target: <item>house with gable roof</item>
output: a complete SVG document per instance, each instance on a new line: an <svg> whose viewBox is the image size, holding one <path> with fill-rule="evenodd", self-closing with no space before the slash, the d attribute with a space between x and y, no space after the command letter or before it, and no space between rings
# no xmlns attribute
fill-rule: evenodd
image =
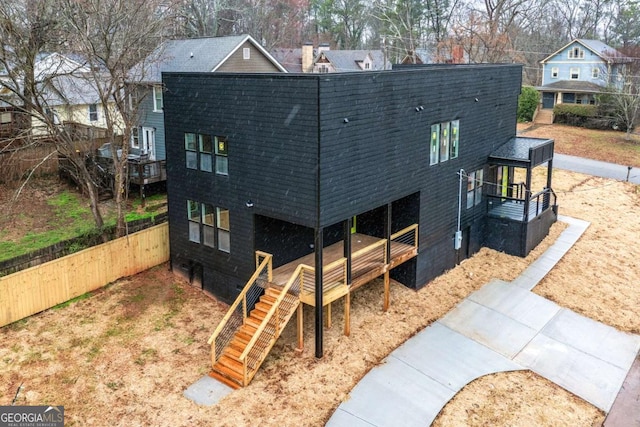
<svg viewBox="0 0 640 427"><path fill-rule="evenodd" d="M249 35L210 37L164 41L145 61L132 69L131 78L137 88L130 91L137 100L132 100L132 104L137 104L138 110L137 126L132 129L131 147L130 152L134 155L142 155L150 161L162 161L166 160L164 117L164 90L162 82L162 72L225 72L248 73L278 73L288 71L277 61L255 40Z"/></svg>
<svg viewBox="0 0 640 427"><path fill-rule="evenodd" d="M275 48L271 50L273 56L282 64L286 67L289 72L316 73L352 72L369 71L378 71L387 69L391 69L391 63L386 59L383 50L332 50L328 43L321 43L316 50L311 42L305 44L300 48Z"/></svg>
<svg viewBox="0 0 640 427"><path fill-rule="evenodd" d="M542 85L536 88L542 95L542 109L552 109L555 105L564 103L583 104L596 104L595 96L605 87L609 85L621 86L623 79L623 70L629 59L612 47L598 40L575 39L541 61L542 67Z"/></svg>

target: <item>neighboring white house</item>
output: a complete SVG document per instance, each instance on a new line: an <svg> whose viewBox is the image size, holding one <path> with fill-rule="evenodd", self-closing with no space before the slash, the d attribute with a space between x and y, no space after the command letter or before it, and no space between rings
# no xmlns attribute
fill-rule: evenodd
<svg viewBox="0 0 640 427"><path fill-rule="evenodd" d="M595 104L595 95L608 85L621 85L625 65L629 60L617 50L598 40L575 39L540 62L543 68L541 86L537 87L538 91L542 94L542 108L551 109L557 104L565 103L586 104Z"/></svg>

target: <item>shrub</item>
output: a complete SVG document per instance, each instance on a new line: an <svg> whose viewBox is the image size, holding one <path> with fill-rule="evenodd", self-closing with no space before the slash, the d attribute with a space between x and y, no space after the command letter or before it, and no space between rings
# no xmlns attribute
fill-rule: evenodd
<svg viewBox="0 0 640 427"><path fill-rule="evenodd" d="M538 105L540 96L538 91L534 88L530 86L523 86L520 95L518 99L518 103L517 118L518 122L528 122L533 120L533 117Z"/></svg>
<svg viewBox="0 0 640 427"><path fill-rule="evenodd" d="M595 105L581 104L559 104L554 107L554 121L557 123L562 123L574 126L587 127L597 116L597 109Z"/></svg>

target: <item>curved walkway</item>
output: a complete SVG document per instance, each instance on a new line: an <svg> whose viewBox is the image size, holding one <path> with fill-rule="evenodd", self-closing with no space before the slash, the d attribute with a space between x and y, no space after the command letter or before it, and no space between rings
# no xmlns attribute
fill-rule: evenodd
<svg viewBox="0 0 640 427"><path fill-rule="evenodd" d="M403 344L386 358L381 365L371 370L353 389L348 400L341 404L327 423L330 427L385 426L422 426L430 424L449 400L469 382L489 373L529 369L559 385L606 412L610 410L640 348L640 336L621 332L611 327L579 315L535 294L530 291L555 265L580 237L589 224L583 221L561 216L560 220L569 224L554 244L513 282L493 281L472 294L446 315Z"/></svg>

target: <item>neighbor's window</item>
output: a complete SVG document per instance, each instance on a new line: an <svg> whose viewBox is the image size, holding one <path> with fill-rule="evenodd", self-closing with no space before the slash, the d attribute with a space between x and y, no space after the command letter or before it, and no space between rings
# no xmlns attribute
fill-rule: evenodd
<svg viewBox="0 0 640 427"><path fill-rule="evenodd" d="M162 112L163 108L163 95L162 86L158 85L154 85L156 86L153 86L153 100L154 104L153 109L154 112Z"/></svg>
<svg viewBox="0 0 640 427"><path fill-rule="evenodd" d="M479 168L479 170L468 173L467 194L467 209L469 209L476 205L480 203L482 199L483 177L483 170Z"/></svg>
<svg viewBox="0 0 640 427"><path fill-rule="evenodd" d="M12 113L9 111L5 112L1 112L0 115L0 124L8 124L12 122Z"/></svg>
<svg viewBox="0 0 640 427"><path fill-rule="evenodd" d="M198 169L197 148L197 141L195 133L185 133L185 139L186 161L186 167L190 169Z"/></svg>
<svg viewBox="0 0 640 427"><path fill-rule="evenodd" d="M199 142L200 164L200 170L208 172L212 172L212 153L213 149L212 144L212 139L210 135L200 134L198 136Z"/></svg>
<svg viewBox="0 0 640 427"><path fill-rule="evenodd" d="M555 78L554 79L559 77L559 67L552 67L551 70L551 78Z"/></svg>
<svg viewBox="0 0 640 427"><path fill-rule="evenodd" d="M430 165L434 165L438 163L439 158L440 134L440 124L435 124L431 126L430 152Z"/></svg>
<svg viewBox="0 0 640 427"><path fill-rule="evenodd" d="M97 104L90 104L88 108L89 110L89 120L92 121L98 121L98 109Z"/></svg>
<svg viewBox="0 0 640 427"><path fill-rule="evenodd" d="M131 147L134 148L140 148L139 135L139 131L138 127L133 127L131 130Z"/></svg>
<svg viewBox="0 0 640 427"><path fill-rule="evenodd" d="M198 202L190 200L187 200L188 217L189 225L189 241L200 243L200 207Z"/></svg>
<svg viewBox="0 0 640 427"><path fill-rule="evenodd" d="M459 120L455 120L451 122L451 137L450 135L451 140L450 145L451 149L450 158L453 159L458 157L459 143Z"/></svg>
<svg viewBox="0 0 640 427"><path fill-rule="evenodd" d="M243 48L243 59L246 60L250 59L250 48Z"/></svg>
<svg viewBox="0 0 640 427"><path fill-rule="evenodd" d="M218 233L218 248L222 251L226 252L230 252L230 231L229 210L227 209L217 207L216 210L216 218Z"/></svg>
<svg viewBox="0 0 640 427"><path fill-rule="evenodd" d="M592 69L592 78L594 79L598 79L599 77L599 68L595 67L593 68Z"/></svg>
<svg viewBox="0 0 640 427"><path fill-rule="evenodd" d="M203 244L210 247L215 247L215 225L214 216L215 214L214 207L208 204L202 203L202 213L203 235Z"/></svg>
<svg viewBox="0 0 640 427"><path fill-rule="evenodd" d="M440 162L448 161L449 157L449 150L450 132L449 134L450 128L450 122L446 122L441 124L440 125Z"/></svg>
<svg viewBox="0 0 640 427"><path fill-rule="evenodd" d="M577 67L571 67L570 70L570 79L573 80L578 80L580 75L580 69Z"/></svg>
<svg viewBox="0 0 640 427"><path fill-rule="evenodd" d="M215 163L216 173L220 175L228 175L228 142L226 138L217 136L215 138L216 145L215 146Z"/></svg>

